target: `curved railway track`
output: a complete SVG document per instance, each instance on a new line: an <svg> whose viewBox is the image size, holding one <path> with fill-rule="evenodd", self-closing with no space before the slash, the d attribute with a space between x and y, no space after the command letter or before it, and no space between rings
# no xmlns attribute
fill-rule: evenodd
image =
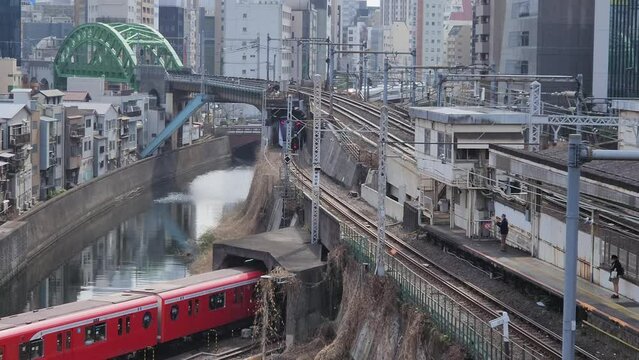
<svg viewBox="0 0 639 360"><path fill-rule="evenodd" d="M371 121L365 116L361 115L361 111L365 112L375 119L379 119L380 113L379 108L374 109L363 103L340 96L334 96L334 111L360 126L374 130L375 133L368 133L368 136L360 136L368 140L369 145L376 147L378 142L379 127L378 122ZM410 142L414 141L414 127L395 117L389 116L389 141L392 142L388 145L402 155L410 159L414 159L415 149ZM322 102L324 106L328 106L329 102L328 96L323 93ZM313 96L312 92L308 90L301 90L305 95ZM393 129L399 130L394 132ZM376 136L369 136L373 134Z"/></svg>
<svg viewBox="0 0 639 360"><path fill-rule="evenodd" d="M491 320L500 316L498 310L507 311L510 317L510 336L511 340L535 355L535 359L561 359L561 337L475 285L468 282L445 269L422 254L412 246L400 238L387 232L386 246L393 249L397 252L395 256L401 258L422 276L426 281L444 292L472 313L486 321ZM369 239L376 239L376 220L369 219L363 214L355 210L347 203L329 189L322 186L322 202L334 210L367 235ZM293 173L306 189L311 190L311 177L293 163ZM577 347L578 358L587 359L597 359L597 357Z"/></svg>

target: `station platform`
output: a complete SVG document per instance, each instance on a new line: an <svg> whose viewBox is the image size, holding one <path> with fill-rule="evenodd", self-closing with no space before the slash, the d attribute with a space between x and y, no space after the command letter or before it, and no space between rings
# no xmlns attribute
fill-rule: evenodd
<svg viewBox="0 0 639 360"><path fill-rule="evenodd" d="M462 229L458 233L447 226L427 225L423 228L433 237L470 255L490 263L495 267L535 285L563 299L564 279L564 270L538 259L532 257L527 253L509 247L507 252L500 251L500 245L498 241L468 239ZM623 333L622 338L633 346L639 346L639 303L622 296L618 299L612 299L610 290L588 281L582 278L578 278L577 289L577 305L587 312L607 321Z"/></svg>

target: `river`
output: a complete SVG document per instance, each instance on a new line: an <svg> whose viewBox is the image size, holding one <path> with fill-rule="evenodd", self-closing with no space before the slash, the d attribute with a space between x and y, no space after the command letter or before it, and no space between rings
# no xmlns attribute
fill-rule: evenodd
<svg viewBox="0 0 639 360"><path fill-rule="evenodd" d="M197 254L197 239L208 229L218 224L224 212L245 199L248 193L253 175L254 167L237 167L232 169L212 171L197 177L181 188L177 185L165 187L144 200L136 199L131 201L144 201L144 204L132 204L141 210L122 221L107 221L106 232L83 235L91 238L85 247L73 252L59 267L37 282L35 286L16 297L0 292L0 316L86 299L99 294L129 289L150 283L179 278L189 275L189 264ZM7 284L5 290L19 288L19 284ZM25 276L19 276L13 281L25 281Z"/></svg>

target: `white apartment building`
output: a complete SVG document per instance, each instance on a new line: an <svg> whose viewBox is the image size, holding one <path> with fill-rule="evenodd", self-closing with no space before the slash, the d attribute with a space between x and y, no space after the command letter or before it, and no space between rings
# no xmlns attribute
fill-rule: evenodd
<svg viewBox="0 0 639 360"><path fill-rule="evenodd" d="M225 76L267 79L267 73L269 79L287 83L292 77L292 64L293 58L291 48L294 44L280 40L291 38L292 27L292 9L282 0L226 0L224 4L224 28L223 71ZM268 44L269 49L267 50L267 35L273 39ZM270 67L267 72L267 62ZM267 51L270 59L267 59Z"/></svg>
<svg viewBox="0 0 639 360"><path fill-rule="evenodd" d="M422 51L422 66L437 66L444 65L446 61L445 52L446 45L444 42L445 37L444 30L444 23L446 19L447 0L433 0L423 3L422 26L423 32L421 37L422 41L421 47Z"/></svg>
<svg viewBox="0 0 639 360"><path fill-rule="evenodd" d="M159 4L159 0L85 0L86 4L87 22L91 23L96 22L118 22L144 24L152 27L157 30L159 25L158 21ZM83 2L83 0L76 0L76 2Z"/></svg>

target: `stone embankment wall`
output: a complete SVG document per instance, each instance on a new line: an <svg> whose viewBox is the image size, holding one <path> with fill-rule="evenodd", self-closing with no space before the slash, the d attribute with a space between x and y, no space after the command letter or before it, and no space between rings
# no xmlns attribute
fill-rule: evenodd
<svg viewBox="0 0 639 360"><path fill-rule="evenodd" d="M199 171L227 167L231 161L231 155L228 137L222 137L182 148L140 161L92 180L39 205L16 220L7 222L0 227L0 285L5 283L20 271L33 259L59 240L67 236L79 226L97 216L111 217L110 210L118 205L131 200L139 194L152 190L154 185L173 180L180 176Z"/></svg>

